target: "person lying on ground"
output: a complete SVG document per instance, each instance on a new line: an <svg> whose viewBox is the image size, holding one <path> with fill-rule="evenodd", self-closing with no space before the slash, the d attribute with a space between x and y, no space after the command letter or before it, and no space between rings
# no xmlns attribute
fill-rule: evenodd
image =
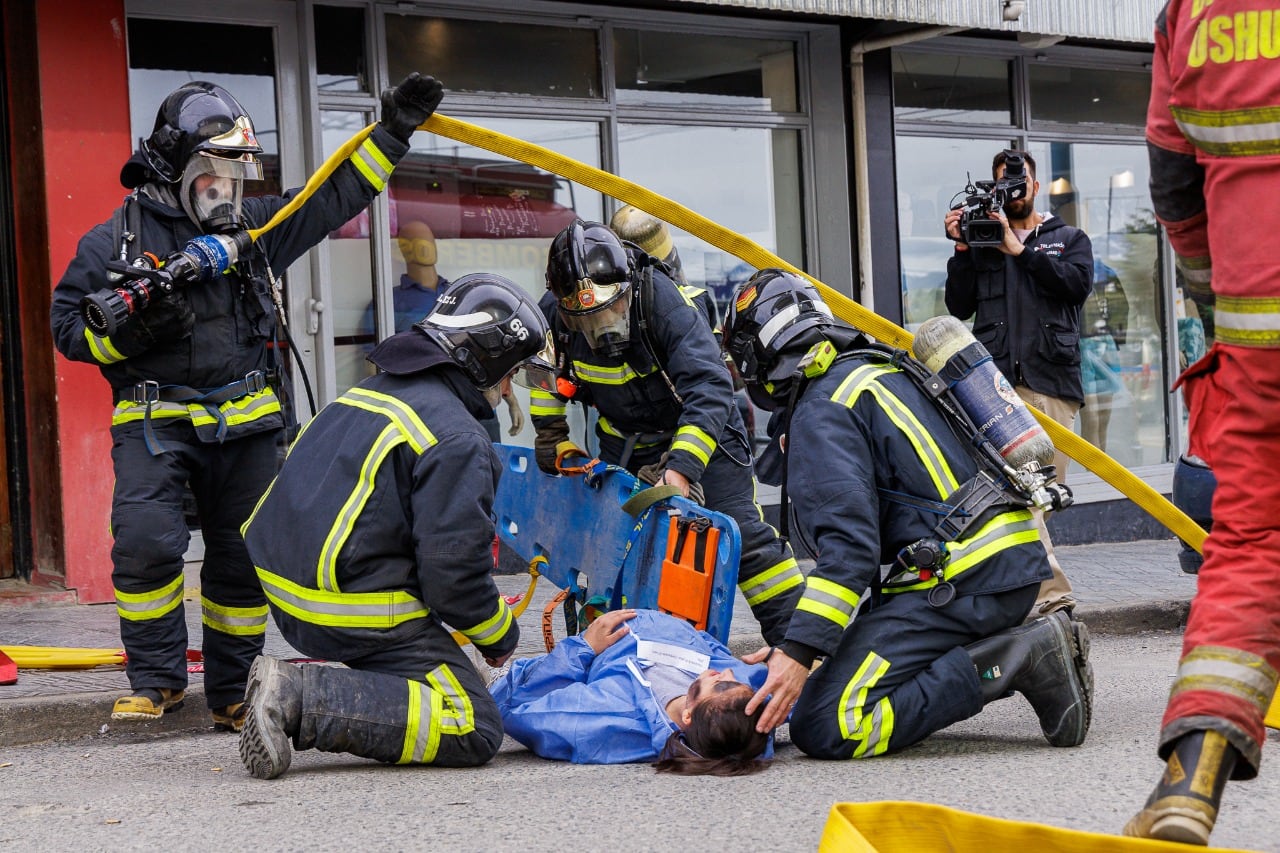
<svg viewBox="0 0 1280 853"><path fill-rule="evenodd" d="M514 661L509 671L490 684L506 732L541 757L587 764L656 762L655 770L683 775L745 776L765 769L772 754L772 733L756 732L756 721L765 705L748 716L745 707L767 676L767 666L744 664L714 637L675 617L656 611L624 609L601 614L582 634L564 639L548 654Z"/></svg>

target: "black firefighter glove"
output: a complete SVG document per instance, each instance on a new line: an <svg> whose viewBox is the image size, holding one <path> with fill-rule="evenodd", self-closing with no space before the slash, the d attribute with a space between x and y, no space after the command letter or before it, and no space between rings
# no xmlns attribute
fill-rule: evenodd
<svg viewBox="0 0 1280 853"><path fill-rule="evenodd" d="M412 72L396 88L384 90L381 96L381 123L388 132L407 144L416 129L431 116L442 100L444 91L441 83L433 77Z"/></svg>
<svg viewBox="0 0 1280 853"><path fill-rule="evenodd" d="M554 476L558 474L556 463L558 448L561 443L569 440L570 431L567 419L559 418L547 423L538 425L534 441L535 459L537 465L543 472Z"/></svg>
<svg viewBox="0 0 1280 853"><path fill-rule="evenodd" d="M650 485L659 485L663 483L663 478L669 456L669 452L664 452L661 458L656 462L639 468L636 473L637 478ZM700 483L690 482L688 498L699 505L704 505L704 491Z"/></svg>
<svg viewBox="0 0 1280 853"><path fill-rule="evenodd" d="M153 302L124 325L124 333L133 337L141 347L148 348L155 345L175 342L190 337L195 323L195 315L186 297L179 290L172 290Z"/></svg>

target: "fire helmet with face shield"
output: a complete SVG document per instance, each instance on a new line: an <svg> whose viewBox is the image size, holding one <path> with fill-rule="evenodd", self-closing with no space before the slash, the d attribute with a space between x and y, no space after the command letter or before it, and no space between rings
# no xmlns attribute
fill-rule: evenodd
<svg viewBox="0 0 1280 853"><path fill-rule="evenodd" d="M262 179L262 167L258 156L264 151L257 140L252 121L237 100L223 87L208 82L196 81L183 85L168 95L160 106L151 136L140 141L138 155L127 163L121 174L121 182L130 189L153 179L176 187L179 202L190 218L206 232L231 230L239 226L243 181Z"/></svg>
<svg viewBox="0 0 1280 853"><path fill-rule="evenodd" d="M437 344L477 387L483 390L494 387L516 370L527 380L523 383L547 388L553 380L555 359L551 333L542 312L517 284L497 274L478 273L461 276L439 297L433 311L413 327Z"/></svg>
<svg viewBox="0 0 1280 853"><path fill-rule="evenodd" d="M604 224L575 220L552 239L546 275L548 287L555 297L559 314L568 328L582 333L594 351L619 355L630 340L630 315L633 264L617 235Z"/></svg>
<svg viewBox="0 0 1280 853"><path fill-rule="evenodd" d="M812 284L801 276L776 268L759 270L734 293L724 325L724 345L734 362L753 402L762 409L772 411L784 403L801 361L815 345L829 339L837 324L829 307Z"/></svg>

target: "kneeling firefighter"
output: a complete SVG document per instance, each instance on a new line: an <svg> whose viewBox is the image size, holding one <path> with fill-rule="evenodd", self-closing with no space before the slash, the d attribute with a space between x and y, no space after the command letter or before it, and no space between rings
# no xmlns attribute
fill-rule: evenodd
<svg viewBox="0 0 1280 853"><path fill-rule="evenodd" d="M565 406L569 399L596 408L600 459L627 469L647 482L671 485L711 509L731 516L739 525L742 547L738 584L769 642L780 641L804 582L791 550L765 521L757 502L751 447L733 400L731 380L715 338L704 315L676 285L663 264L632 245L625 246L606 225L577 220L552 240L547 270L548 294L539 302L557 339L557 392L533 389L530 412L536 430L535 455L540 469L553 475L564 458L589 455L571 441Z"/></svg>
<svg viewBox="0 0 1280 853"><path fill-rule="evenodd" d="M958 409L946 382L906 353L882 347L836 321L814 287L798 275L766 268L737 291L726 321L725 342L757 406L773 411L771 455L780 453L785 534L791 498L799 533L818 559L784 637L788 653L807 669L819 657L826 661L807 678L790 720L791 740L809 756L828 759L863 758L900 750L959 720L973 716L988 702L1021 691L1037 712L1045 738L1055 746L1078 746L1090 725L1092 683L1086 627L1060 611L1021 625L1049 568L1030 510L1033 499L1050 505L1055 494L1047 475L1019 471L971 452L977 432ZM770 726L788 709L768 704L758 726Z"/></svg>
<svg viewBox="0 0 1280 853"><path fill-rule="evenodd" d="M292 748L348 753L387 762L469 766L484 764L497 752L503 738L500 714L480 677L443 622L460 630L494 667L503 664L518 644L518 626L491 578L494 524L490 516L501 465L479 420L489 416L503 380L519 368L544 372L538 383L547 384L553 361L549 331L536 305L511 282L496 275L477 274L460 277L427 318L378 345L367 357L383 371L349 390L315 416L292 448L283 468L244 527L245 540L280 631L304 655L345 663L347 667L297 666L261 655L250 671L240 755L252 776L276 778L289 768Z"/></svg>

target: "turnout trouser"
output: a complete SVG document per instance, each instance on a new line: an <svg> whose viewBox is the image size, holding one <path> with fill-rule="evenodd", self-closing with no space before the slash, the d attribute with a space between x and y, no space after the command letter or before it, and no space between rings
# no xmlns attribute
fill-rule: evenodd
<svg viewBox="0 0 1280 853"><path fill-rule="evenodd" d="M740 415L735 407L731 412L728 424L700 479L706 508L730 516L738 524L741 540L738 585L760 626L763 638L771 646L783 641L794 608L804 590L804 579L791 548L765 520L756 496L757 487L751 453ZM626 466L633 473L643 466L658 461L666 446L634 451ZM602 437L601 456L604 461L617 464L620 447Z"/></svg>
<svg viewBox="0 0 1280 853"><path fill-rule="evenodd" d="M975 715L984 706L977 670L963 646L1020 624L1034 602L1038 583L1000 593L959 596L941 608L929 605L925 591L883 595L878 605L859 613L844 634L835 653L809 677L790 719L791 740L808 756L825 759L864 758L898 751L949 725Z"/></svg>
<svg viewBox="0 0 1280 853"><path fill-rule="evenodd" d="M184 556L190 539L182 504L188 482L196 502L205 548L200 575L206 698L211 709L242 701L249 668L263 647L268 612L266 601L239 530L274 475L277 464L278 429L218 443L201 443L188 421L174 421L156 428L168 450L153 457L145 445L141 422L113 427L112 459L116 478L111 517L114 540L112 549L113 579L131 689L158 688L183 689L187 686L186 651L188 640L184 608Z"/></svg>
<svg viewBox="0 0 1280 853"><path fill-rule="evenodd" d="M1263 721L1280 671L1280 523L1276 522L1280 499L1280 480L1265 469L1280 456L1280 349L1214 344L1209 353L1182 375L1191 417L1191 452L1208 462L1218 480L1212 506L1213 520L1184 637L1183 654L1164 717L1159 754L1166 759L1180 736L1196 730L1215 730L1224 735L1246 760L1236 763L1232 778L1247 779L1257 775L1265 733Z"/></svg>
<svg viewBox="0 0 1280 853"><path fill-rule="evenodd" d="M312 665L303 667L302 713L299 733L294 738L295 748L346 753L390 763L416 763L458 767L482 765L491 759L502 744L503 732L498 707L466 655L437 619L422 619L423 630L411 638L362 657L345 661L347 668Z"/></svg>

